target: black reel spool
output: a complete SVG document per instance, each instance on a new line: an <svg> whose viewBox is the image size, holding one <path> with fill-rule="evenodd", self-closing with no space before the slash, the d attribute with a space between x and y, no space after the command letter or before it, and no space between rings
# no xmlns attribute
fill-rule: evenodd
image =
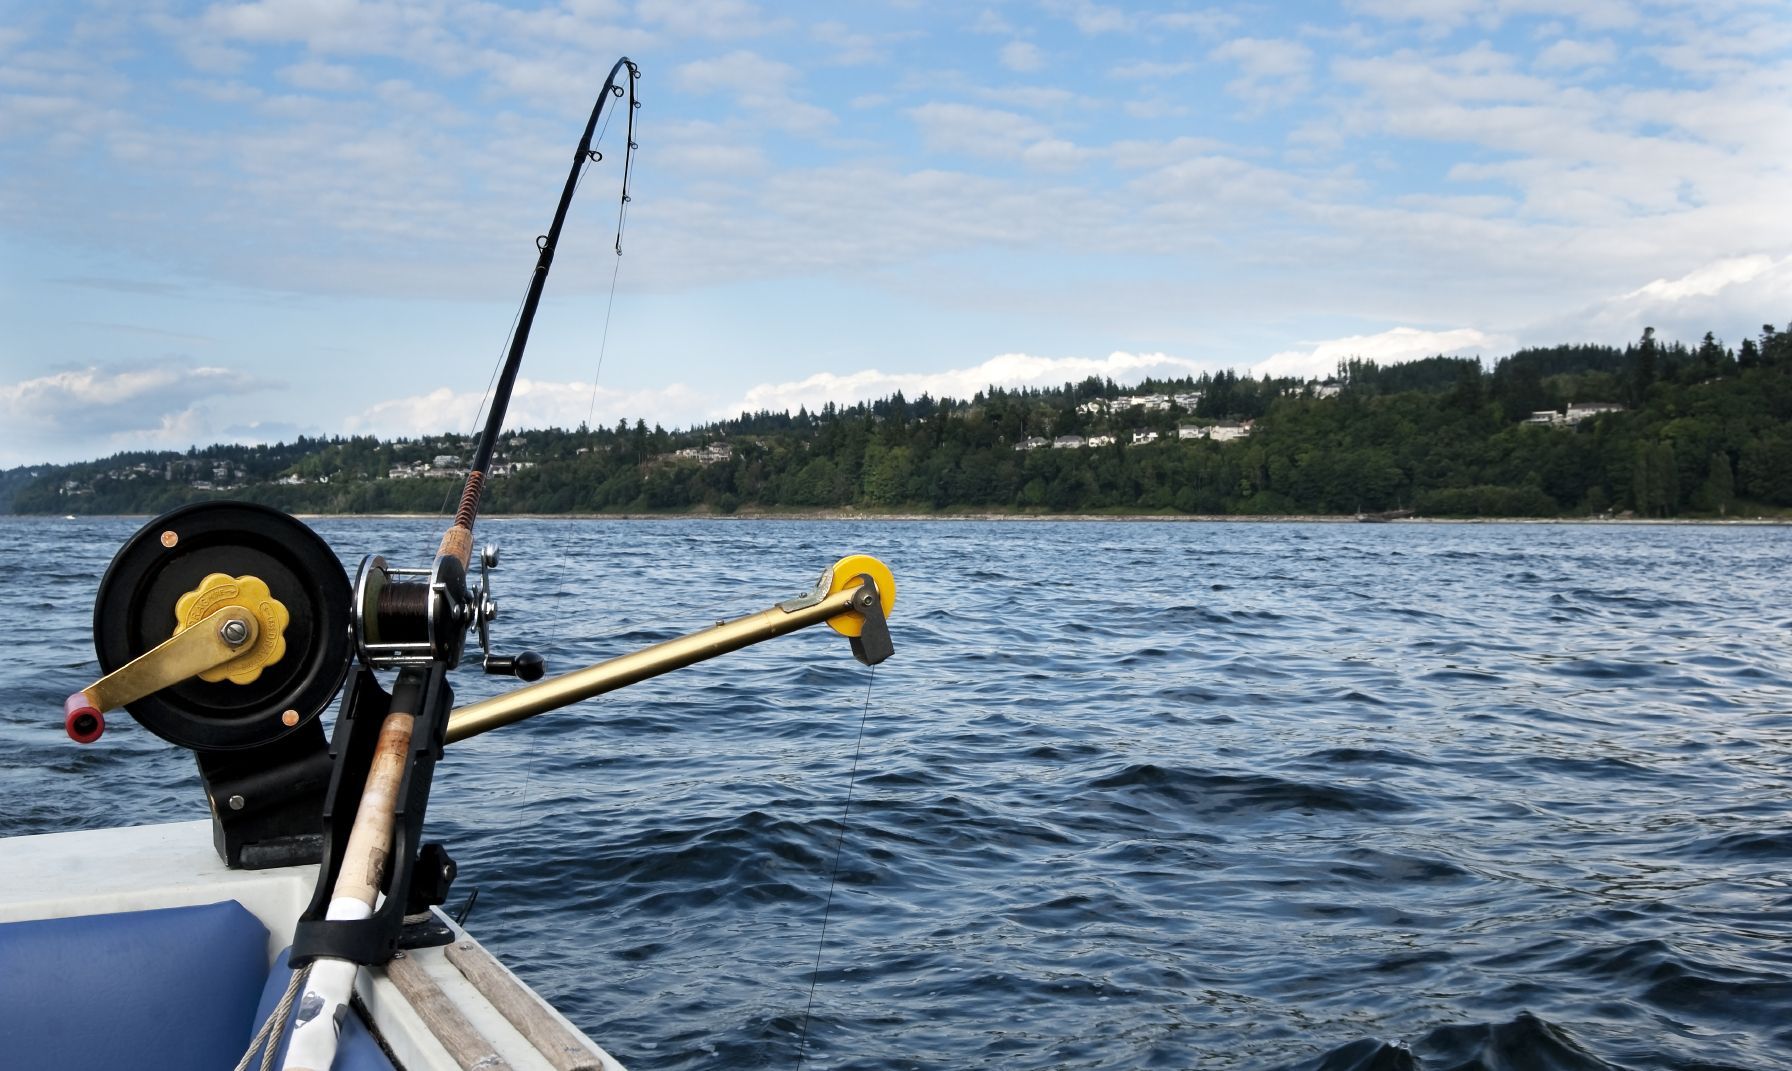
<svg viewBox="0 0 1792 1071"><path fill-rule="evenodd" d="M331 768L318 716L340 690L351 664L350 589L337 554L309 527L279 510L251 503L207 502L176 509L146 524L118 551L99 587L94 614L94 641L102 670L108 674L167 639L177 627L176 602L214 573L259 577L291 615L284 633L286 652L250 683L185 681L128 704L126 710L151 733L196 753L213 809L216 847L229 865L253 868L315 861L321 844L321 801Z"/></svg>

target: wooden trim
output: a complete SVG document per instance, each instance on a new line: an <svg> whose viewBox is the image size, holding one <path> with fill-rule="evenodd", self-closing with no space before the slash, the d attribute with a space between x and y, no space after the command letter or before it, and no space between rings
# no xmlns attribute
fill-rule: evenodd
<svg viewBox="0 0 1792 1071"><path fill-rule="evenodd" d="M585 1038L553 1015L538 998L476 941L464 938L444 948L445 956L557 1071L605 1071L604 1063L592 1052Z"/></svg>
<svg viewBox="0 0 1792 1071"><path fill-rule="evenodd" d="M401 953L384 967L386 976L409 1002L431 1033L464 1071L511 1071L511 1066L498 1052L495 1046L472 1026L461 1012L414 958Z"/></svg>

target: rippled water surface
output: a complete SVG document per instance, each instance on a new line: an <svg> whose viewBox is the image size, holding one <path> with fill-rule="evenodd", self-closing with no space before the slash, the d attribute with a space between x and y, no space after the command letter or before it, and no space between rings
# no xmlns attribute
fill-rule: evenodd
<svg viewBox="0 0 1792 1071"><path fill-rule="evenodd" d="M576 522L488 520L480 534L504 544L499 637L567 669L770 605L848 550L883 556L899 578L894 658L871 674L833 633L816 629L455 746L438 772L429 825L463 867L453 903L478 887L471 929L632 1069L794 1067L861 715L865 733L808 1034L813 1068L1767 1068L1792 1066L1792 532L1781 528L1134 523ZM137 521L0 519L16 564L0 606L12 650L0 670L0 831L19 832L204 817L192 760L121 717L100 744L80 749L61 735L59 700L96 673L87 632L96 577ZM435 521L322 520L315 525L348 560L372 551L414 562L434 546ZM500 684L462 673L462 696L491 694Z"/></svg>

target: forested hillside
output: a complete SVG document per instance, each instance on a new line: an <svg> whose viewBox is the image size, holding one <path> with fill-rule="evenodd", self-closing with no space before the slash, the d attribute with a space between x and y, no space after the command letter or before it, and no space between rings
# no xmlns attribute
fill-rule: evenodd
<svg viewBox="0 0 1792 1071"><path fill-rule="evenodd" d="M1438 357L1387 367L1352 359L1324 383L1220 374L1127 387L1096 379L1047 390L991 390L969 399L891 397L871 404L794 413L759 413L679 432L624 421L612 428L521 431L505 437L485 498L487 511L529 513L776 511L852 507L886 511L1067 512L1206 514L1352 514L1410 510L1427 516L1583 516L1625 512L1651 517L1777 514L1792 507L1792 334L1769 327L1732 350L1709 333L1696 345L1660 342L1651 331L1627 347L1568 345L1515 352L1486 368L1479 359ZM180 453L137 453L74 465L33 467L0 474L0 508L21 513L148 513L215 496L257 500L297 512L440 512L459 487L458 466L472 451L468 436L447 435L422 440L310 439L270 446L217 446Z"/></svg>

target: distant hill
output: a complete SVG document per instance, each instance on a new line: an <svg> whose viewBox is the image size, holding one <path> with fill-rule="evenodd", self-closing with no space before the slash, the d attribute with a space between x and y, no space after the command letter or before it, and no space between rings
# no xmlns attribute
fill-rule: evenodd
<svg viewBox="0 0 1792 1071"><path fill-rule="evenodd" d="M1323 382L1218 374L1122 387L1098 378L1050 389L988 390L968 399L893 396L866 404L792 413L760 412L678 432L624 421L613 428L518 430L498 444L484 505L491 512L564 513L781 511L847 507L906 512L1076 512L1114 514L1381 514L1409 510L1423 516L1716 516L1792 509L1792 334L1769 327L1732 350L1708 334L1695 347L1645 336L1626 347L1571 345L1520 350L1486 367L1476 358L1437 357L1388 366L1353 358ZM181 452L135 452L78 464L33 466L0 473L0 513L151 513L210 498L249 499L299 513L442 512L456 492L474 442L464 435L416 439L320 438L270 445L221 445Z"/></svg>

